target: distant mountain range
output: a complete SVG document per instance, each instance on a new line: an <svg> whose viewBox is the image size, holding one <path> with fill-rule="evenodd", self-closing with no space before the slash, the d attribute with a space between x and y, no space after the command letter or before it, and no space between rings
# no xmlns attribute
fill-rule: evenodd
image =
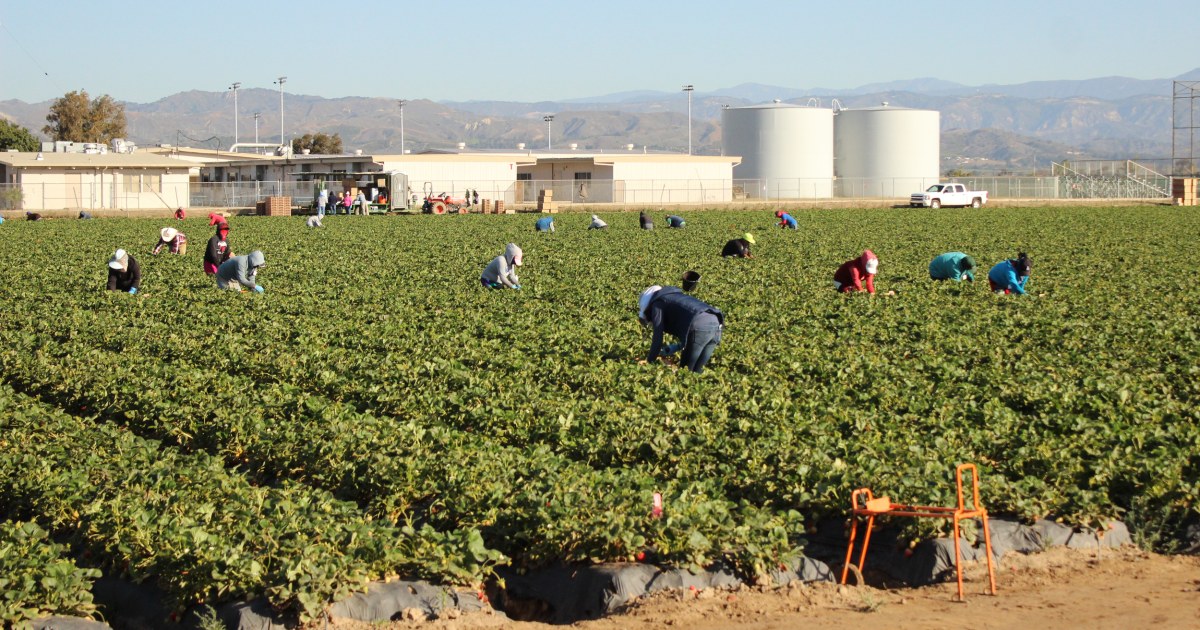
<svg viewBox="0 0 1200 630"><path fill-rule="evenodd" d="M1200 80L1200 68L1171 79L1140 80L1121 77L1068 81L1041 81L1010 85L969 86L931 78L872 84L852 89L796 88L751 84L693 94L692 141L697 154L721 154L720 110L777 100L804 105L855 107L873 106L887 100L892 106L941 111L943 162L976 172L1032 172L1060 160L1148 158L1170 157L1171 145L1172 80ZM584 150L623 151L628 143L647 150L686 151L688 98L684 92L634 91L591 97L531 103L499 101L439 102L413 99L404 108L405 147L411 150L452 147L461 142L474 149L515 149L519 143L542 149L547 143L545 115L554 114L551 142L558 149L574 143ZM310 132L339 133L347 150L361 149L365 152L400 152L400 109L395 99L363 97L332 98L285 94L285 125L288 138ZM167 144L229 148L233 141L233 101L231 93L189 91L144 104L125 102L130 140L142 145ZM279 142L279 92L257 88L239 91L238 137L243 143L255 140L254 112L261 113L257 134L262 142ZM51 102L32 103L0 100L0 115L39 134Z"/></svg>

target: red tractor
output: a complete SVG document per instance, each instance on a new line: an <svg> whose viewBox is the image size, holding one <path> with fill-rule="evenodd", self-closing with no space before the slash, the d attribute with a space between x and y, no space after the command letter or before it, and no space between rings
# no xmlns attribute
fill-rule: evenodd
<svg viewBox="0 0 1200 630"><path fill-rule="evenodd" d="M427 195L423 207L423 211L426 212L440 215L445 214L449 211L463 213L468 203L466 199L454 197L448 193L442 193L437 195Z"/></svg>

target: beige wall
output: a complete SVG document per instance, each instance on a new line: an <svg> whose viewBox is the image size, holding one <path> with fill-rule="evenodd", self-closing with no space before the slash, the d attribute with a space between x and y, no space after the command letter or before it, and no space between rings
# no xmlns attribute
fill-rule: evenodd
<svg viewBox="0 0 1200 630"><path fill-rule="evenodd" d="M163 209L189 206L189 173L185 170L166 172L161 169L97 170L40 170L36 172L18 171L17 177L23 195L21 209L28 211L44 210ZM131 186L126 180L126 174L136 178Z"/></svg>

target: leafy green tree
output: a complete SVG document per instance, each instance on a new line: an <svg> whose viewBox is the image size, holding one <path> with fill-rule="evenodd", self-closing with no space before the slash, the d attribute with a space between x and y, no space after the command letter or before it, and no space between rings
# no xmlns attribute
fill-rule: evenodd
<svg viewBox="0 0 1200 630"><path fill-rule="evenodd" d="M313 134L309 133L297 138L293 139L292 147L294 153L301 153L307 148L311 154L341 154L343 151L343 144L340 134L329 135L324 133Z"/></svg>
<svg viewBox="0 0 1200 630"><path fill-rule="evenodd" d="M86 91L73 91L54 101L46 118L48 124L41 130L55 141L92 142L109 143L112 139L127 137L127 123L124 107L107 94L90 101Z"/></svg>
<svg viewBox="0 0 1200 630"><path fill-rule="evenodd" d="M5 120L0 120L0 151L11 150L30 152L40 150L40 141L28 129Z"/></svg>

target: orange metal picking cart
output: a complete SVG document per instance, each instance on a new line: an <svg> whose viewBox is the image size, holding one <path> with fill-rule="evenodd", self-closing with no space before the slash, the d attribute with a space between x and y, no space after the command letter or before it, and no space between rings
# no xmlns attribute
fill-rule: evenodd
<svg viewBox="0 0 1200 630"><path fill-rule="evenodd" d="M987 513L980 500L978 473L975 464L960 464L956 469L957 493L957 507L915 506L892 503L887 496L876 498L868 487L852 491L852 524L845 562L842 572L840 584L846 583L858 526L858 517L867 516L867 525L857 567L860 573L863 569L875 517L884 515L918 517L945 518L953 520L953 536L959 601L964 601L960 536L960 520L977 517L982 521L990 590L991 595L996 595L996 589ZM966 509L963 488L963 473L966 469L971 473L972 509ZM860 497L866 498L860 508Z"/></svg>

